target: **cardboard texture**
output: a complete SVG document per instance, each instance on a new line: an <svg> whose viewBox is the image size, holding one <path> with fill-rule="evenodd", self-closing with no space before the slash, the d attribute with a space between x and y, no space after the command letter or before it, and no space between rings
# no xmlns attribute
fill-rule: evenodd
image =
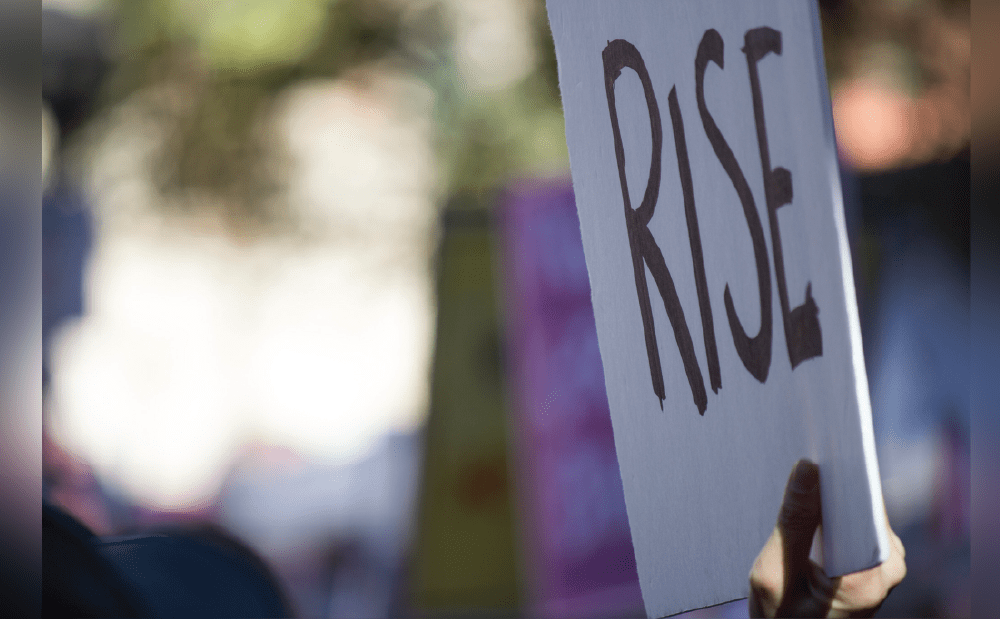
<svg viewBox="0 0 1000 619"><path fill-rule="evenodd" d="M655 618L747 597L750 565L773 528L790 470L801 456L819 463L824 523L814 556L832 576L869 568L888 558L889 547L875 448L817 10L815 2L699 0L547 0L548 15L555 40L572 173L608 397L640 583L647 614Z"/></svg>

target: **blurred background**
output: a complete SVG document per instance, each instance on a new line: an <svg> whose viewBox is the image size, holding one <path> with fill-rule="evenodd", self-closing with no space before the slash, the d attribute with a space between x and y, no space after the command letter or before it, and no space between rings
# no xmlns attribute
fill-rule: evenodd
<svg viewBox="0 0 1000 619"><path fill-rule="evenodd" d="M43 0L43 456L45 493L100 535L120 535L160 526L218 525L251 546L276 573L300 617L480 616L627 617L643 615L607 404L569 171L553 46L542 0ZM939 617L969 615L969 258L970 8L968 0L822 0L820 6L883 486L891 522L907 548L908 576L882 607L881 616ZM691 613L698 617L746 617L745 601Z"/></svg>
<svg viewBox="0 0 1000 619"><path fill-rule="evenodd" d="M6 614L25 616L38 613L41 595L42 541L40 517L42 442L39 430L41 415L41 386L38 376L42 363L41 313L42 301L41 205L42 201L41 146L39 138L40 78L40 7L17 0L0 3L0 471L0 499L5 507L0 512L0 597Z"/></svg>

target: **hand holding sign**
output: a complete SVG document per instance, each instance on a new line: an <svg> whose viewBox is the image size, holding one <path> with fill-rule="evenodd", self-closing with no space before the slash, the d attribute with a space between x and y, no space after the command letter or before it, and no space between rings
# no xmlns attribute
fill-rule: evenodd
<svg viewBox="0 0 1000 619"><path fill-rule="evenodd" d="M889 593L906 576L905 551L899 538L889 530L892 548L889 559L876 567L837 578L830 578L809 557L813 537L821 518L818 466L802 459L794 468L787 484L783 502L774 531L757 558L750 573L749 609L751 617L870 617L876 612Z"/></svg>

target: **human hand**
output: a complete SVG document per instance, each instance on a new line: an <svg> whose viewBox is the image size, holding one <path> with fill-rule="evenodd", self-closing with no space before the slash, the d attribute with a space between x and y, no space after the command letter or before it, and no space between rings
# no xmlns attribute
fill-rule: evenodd
<svg viewBox="0 0 1000 619"><path fill-rule="evenodd" d="M788 482L776 526L757 558L750 573L750 594L748 602L751 617L872 617L889 593L906 576L905 551L899 538L889 528L891 554L885 562L870 569L834 578L827 577L822 568L809 559L814 533L821 521L821 509L818 466L806 460L800 460L793 470Z"/></svg>

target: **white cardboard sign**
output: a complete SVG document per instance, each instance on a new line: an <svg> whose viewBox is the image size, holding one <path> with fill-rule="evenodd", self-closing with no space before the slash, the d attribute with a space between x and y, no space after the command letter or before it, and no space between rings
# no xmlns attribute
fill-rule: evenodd
<svg viewBox="0 0 1000 619"><path fill-rule="evenodd" d="M747 597L749 567L773 528L787 478L796 460L806 456L820 465L824 525L814 556L832 576L869 568L887 559L889 547L878 472L816 3L802 0L547 0L556 47L571 166L616 443L641 586L648 616L658 617Z"/></svg>

